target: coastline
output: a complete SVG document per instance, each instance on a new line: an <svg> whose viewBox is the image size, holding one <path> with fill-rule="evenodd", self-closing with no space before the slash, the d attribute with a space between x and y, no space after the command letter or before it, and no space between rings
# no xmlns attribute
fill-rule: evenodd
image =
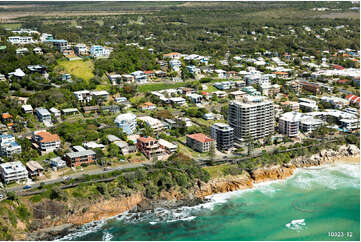
<svg viewBox="0 0 361 242"><path fill-rule="evenodd" d="M324 165L339 163L350 164L360 164L360 156L359 151L350 154L343 152L336 152L328 155L327 151L316 154L306 161L302 160L302 165L299 164L299 159L294 160L288 164L280 166L266 167L260 168L242 175L234 176L228 176L221 178L216 178L212 179L206 183L199 183L191 189L191 193L186 196L180 194L176 191L169 191L162 193L161 199L157 200L151 200L145 198L139 194L133 194L137 196L125 198L113 199L111 202L106 200L89 207L89 211L84 214L75 214L62 221L55 227L38 230L30 234L26 239L35 240L52 240L62 238L67 235L77 231L80 227L90 223L94 223L118 216L125 212L140 212L157 208L175 208L185 206L194 206L200 204L206 203L212 195L237 191L254 188L255 185L260 185L269 182L290 178L294 173L297 168L317 167ZM58 229L67 224L64 230ZM113 208L111 212L105 210L110 208L109 207Z"/></svg>

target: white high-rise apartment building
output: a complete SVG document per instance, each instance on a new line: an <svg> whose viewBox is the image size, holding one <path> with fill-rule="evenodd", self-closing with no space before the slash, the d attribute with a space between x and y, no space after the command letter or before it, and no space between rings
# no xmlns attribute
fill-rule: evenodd
<svg viewBox="0 0 361 242"><path fill-rule="evenodd" d="M257 139L263 138L273 134L274 132L274 109L272 101L263 96L247 96L241 101L229 101L229 111L228 120L229 124L234 130L234 137L241 139L246 139L250 138Z"/></svg>

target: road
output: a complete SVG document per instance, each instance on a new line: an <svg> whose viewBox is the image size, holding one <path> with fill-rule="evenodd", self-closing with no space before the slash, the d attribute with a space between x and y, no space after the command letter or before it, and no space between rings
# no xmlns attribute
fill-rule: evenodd
<svg viewBox="0 0 361 242"><path fill-rule="evenodd" d="M71 179L74 179L79 178L86 174L87 175L96 175L103 174L117 170L122 170L126 169L133 168L141 167L145 165L150 165L153 163L149 162L141 162L143 163L128 164L122 165L112 169L108 171L104 171L104 168L102 168L94 170L89 171L81 172L67 176ZM63 181L62 177L57 179L51 179L53 180L40 181L30 185L33 188L38 188L42 182L46 185L50 184L59 183ZM23 184L18 186L6 189L7 192L11 191L16 192L22 192L26 190L22 188L25 186Z"/></svg>

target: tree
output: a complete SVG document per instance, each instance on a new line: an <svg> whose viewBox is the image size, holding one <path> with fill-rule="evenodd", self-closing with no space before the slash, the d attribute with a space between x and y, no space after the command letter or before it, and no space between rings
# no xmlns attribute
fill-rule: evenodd
<svg viewBox="0 0 361 242"><path fill-rule="evenodd" d="M216 156L216 151L215 142L211 142L210 150L209 151L209 155L211 160L214 161Z"/></svg>

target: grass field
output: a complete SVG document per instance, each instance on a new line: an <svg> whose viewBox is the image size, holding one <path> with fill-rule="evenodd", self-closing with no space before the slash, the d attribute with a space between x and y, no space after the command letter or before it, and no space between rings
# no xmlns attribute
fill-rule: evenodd
<svg viewBox="0 0 361 242"><path fill-rule="evenodd" d="M10 23L6 24L1 24L0 27L2 27L6 29L15 30L20 28L21 26L21 24L17 23Z"/></svg>
<svg viewBox="0 0 361 242"><path fill-rule="evenodd" d="M81 60L76 60L74 61L61 61L59 62L59 66L63 68L65 72L75 76L75 77L80 78L86 81L88 81L94 77L93 71L94 69L94 65L92 61L90 60L85 61Z"/></svg>
<svg viewBox="0 0 361 242"><path fill-rule="evenodd" d="M203 169L207 171L210 175L212 179L213 178L224 177L225 176L224 171L226 169L233 168L237 167L237 165L231 164L221 164L223 165L212 166L204 167Z"/></svg>

